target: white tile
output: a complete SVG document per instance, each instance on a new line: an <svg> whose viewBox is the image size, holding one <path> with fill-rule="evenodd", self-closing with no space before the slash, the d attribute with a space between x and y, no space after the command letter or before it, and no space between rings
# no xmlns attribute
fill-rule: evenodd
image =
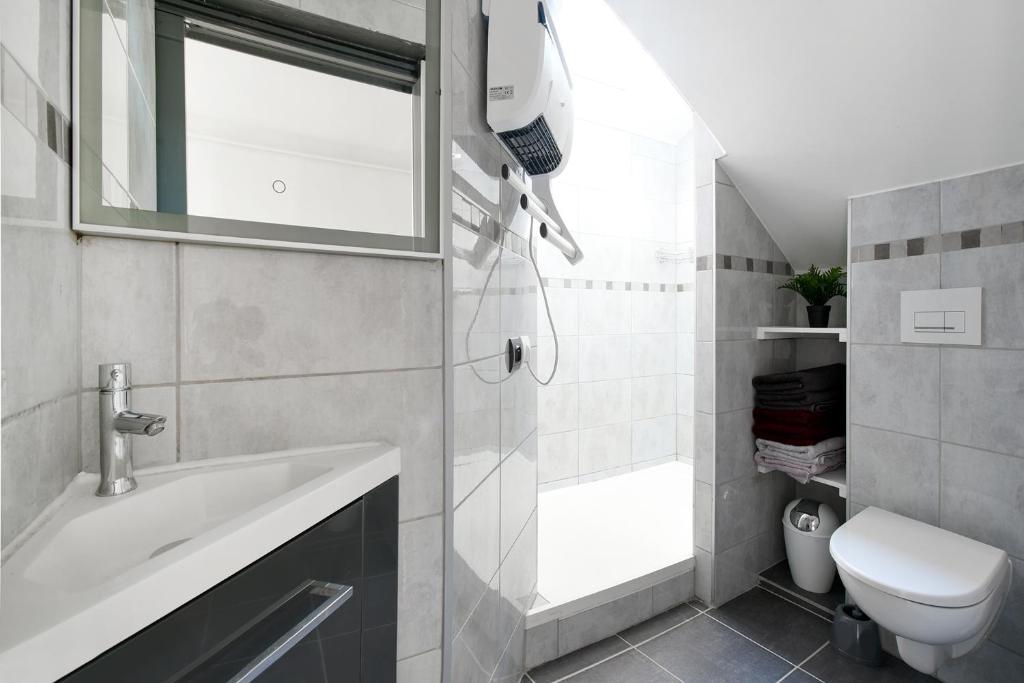
<svg viewBox="0 0 1024 683"><path fill-rule="evenodd" d="M440 648L399 660L397 666L396 679L398 683L439 683L441 679L441 667L442 657Z"/></svg>
<svg viewBox="0 0 1024 683"><path fill-rule="evenodd" d="M499 339L499 296L500 274L497 266L498 248L492 241L460 226L454 226L453 231L453 264L452 268L453 286L452 314L453 358L456 363L486 357L501 352L503 340Z"/></svg>
<svg viewBox="0 0 1024 683"><path fill-rule="evenodd" d="M577 429L579 425L579 392L577 384L569 384L554 386L543 386L538 388L538 418L540 434L545 435Z"/></svg>
<svg viewBox="0 0 1024 683"><path fill-rule="evenodd" d="M676 421L675 416L669 415L650 419L634 421L632 425L632 462L638 462L659 458L676 454Z"/></svg>
<svg viewBox="0 0 1024 683"><path fill-rule="evenodd" d="M676 316L675 292L645 292L631 292L632 306L632 333L667 333L676 331Z"/></svg>
<svg viewBox="0 0 1024 683"><path fill-rule="evenodd" d="M634 343L637 338L627 335L603 335L599 336L583 336L579 337L580 349L579 374L580 382L610 379L622 379L630 377L631 365L631 339ZM648 373L652 374L665 374L663 373Z"/></svg>
<svg viewBox="0 0 1024 683"><path fill-rule="evenodd" d="M547 287L546 292L555 328L559 336L579 335L579 296L580 290L560 287ZM550 334L542 297L538 293L537 300L537 315L541 333Z"/></svg>
<svg viewBox="0 0 1024 683"><path fill-rule="evenodd" d="M677 413L682 415L693 416L695 411L694 384L694 377L690 375L677 374L676 379L677 383L676 398Z"/></svg>
<svg viewBox="0 0 1024 683"><path fill-rule="evenodd" d="M580 428L593 427L628 421L630 417L631 402L630 395L630 379L580 383L579 388L580 414Z"/></svg>
<svg viewBox="0 0 1024 683"><path fill-rule="evenodd" d="M559 332L558 339L558 366L554 367L555 357L554 338L549 336L539 338L534 349L536 353L530 357L535 372L541 379L546 380L551 377L550 384L554 385L575 383L579 381L579 344L577 336L564 336ZM555 370L554 376L550 373Z"/></svg>
<svg viewBox="0 0 1024 683"><path fill-rule="evenodd" d="M581 475L617 467L628 466L631 460L631 452L630 441L631 436L630 423L625 422L618 424L580 430L579 458Z"/></svg>
<svg viewBox="0 0 1024 683"><path fill-rule="evenodd" d="M538 445L535 433L502 461L500 473L501 481L501 547L502 557L508 554L513 544L519 536L537 505L538 475Z"/></svg>
<svg viewBox="0 0 1024 683"><path fill-rule="evenodd" d="M693 375L695 367L694 363L695 343L695 335L691 333L678 333L676 339L677 363L677 372L683 374Z"/></svg>
<svg viewBox="0 0 1024 683"><path fill-rule="evenodd" d="M538 478L541 483L546 483L577 476L579 472L579 434L577 430L539 436L539 447Z"/></svg>
<svg viewBox="0 0 1024 683"><path fill-rule="evenodd" d="M628 334L631 330L631 299L630 292L600 289L588 290L579 291L579 327L581 335Z"/></svg>
<svg viewBox="0 0 1024 683"><path fill-rule="evenodd" d="M675 364L675 334L637 334L632 336L632 377L639 377L675 373L676 369Z"/></svg>
<svg viewBox="0 0 1024 683"><path fill-rule="evenodd" d="M658 417L675 413L677 408L676 376L667 374L663 375L635 378L631 379L631 415L634 420Z"/></svg>
<svg viewBox="0 0 1024 683"><path fill-rule="evenodd" d="M501 478L498 471L493 471L453 512L453 550L455 557L453 568L453 584L455 588L455 629L461 629L498 569L500 561L501 487Z"/></svg>

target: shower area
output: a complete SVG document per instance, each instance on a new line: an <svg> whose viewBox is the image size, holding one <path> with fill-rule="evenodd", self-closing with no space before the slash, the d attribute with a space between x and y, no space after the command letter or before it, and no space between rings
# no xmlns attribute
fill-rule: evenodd
<svg viewBox="0 0 1024 683"><path fill-rule="evenodd" d="M571 158L565 170L551 182L555 203L586 256L575 267L554 249L537 250L547 301L538 295L536 361L541 380L554 373L549 384L537 387L538 443L538 596L527 617L527 653L535 662L594 641L599 633L556 634L560 620L605 606L621 614L663 610L693 595L693 454L696 249L693 113L657 65L603 1L563 0L557 4L559 36L573 82L575 130Z"/></svg>

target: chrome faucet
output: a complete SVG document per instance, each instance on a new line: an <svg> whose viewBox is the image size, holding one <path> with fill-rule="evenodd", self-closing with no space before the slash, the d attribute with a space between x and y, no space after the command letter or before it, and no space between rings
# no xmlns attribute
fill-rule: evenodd
<svg viewBox="0 0 1024 683"><path fill-rule="evenodd" d="M129 363L99 364L100 475L100 482L96 496L114 496L130 492L138 486L133 476L132 452L132 435L153 436L165 430L166 416L140 413L131 410L131 367Z"/></svg>

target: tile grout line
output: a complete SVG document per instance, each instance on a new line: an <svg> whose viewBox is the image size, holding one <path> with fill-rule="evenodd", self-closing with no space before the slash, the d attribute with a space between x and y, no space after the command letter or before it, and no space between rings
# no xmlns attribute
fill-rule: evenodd
<svg viewBox="0 0 1024 683"><path fill-rule="evenodd" d="M832 621L817 613L805 606L799 604L793 600L782 595L774 591L770 590L759 584L759 585L755 587L778 598L789 603L798 608L807 612L828 623L832 623Z"/></svg>
<svg viewBox="0 0 1024 683"><path fill-rule="evenodd" d="M675 680L681 683L685 683L681 678L677 676L638 648L634 647L633 649L637 654L646 659L665 672Z"/></svg>
<svg viewBox="0 0 1024 683"><path fill-rule="evenodd" d="M811 676L817 680L821 680L801 668L805 664L812 659L826 647L828 646L830 641L826 641L803 660L777 682L780 683L798 670Z"/></svg>
<svg viewBox="0 0 1024 683"><path fill-rule="evenodd" d="M794 663L760 643L725 623L708 614L704 614L710 619L736 633L747 640L790 665L796 667Z"/></svg>

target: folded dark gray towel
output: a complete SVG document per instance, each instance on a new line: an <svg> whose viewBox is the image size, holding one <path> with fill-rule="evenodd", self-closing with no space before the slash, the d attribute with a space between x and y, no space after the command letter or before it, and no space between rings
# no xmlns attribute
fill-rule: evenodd
<svg viewBox="0 0 1024 683"><path fill-rule="evenodd" d="M773 374L755 377L751 382L758 393L765 392L784 392L797 391L814 392L838 389L842 389L845 385L845 365L840 363L817 367L799 371Z"/></svg>
<svg viewBox="0 0 1024 683"><path fill-rule="evenodd" d="M782 395L764 395L759 392L755 395L755 406L759 408L801 408L811 410L823 411L831 407L839 406L845 399L845 393L840 390L825 391L797 392Z"/></svg>

